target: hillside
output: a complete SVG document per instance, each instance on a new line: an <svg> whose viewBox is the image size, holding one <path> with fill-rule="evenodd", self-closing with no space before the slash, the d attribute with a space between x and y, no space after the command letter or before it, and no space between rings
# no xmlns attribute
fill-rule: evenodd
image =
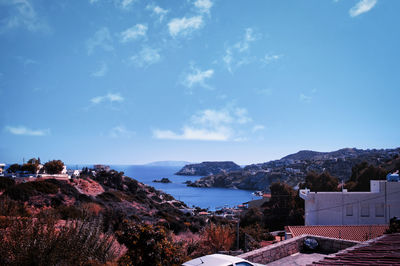
<svg viewBox="0 0 400 266"><path fill-rule="evenodd" d="M94 208L109 222L106 226L113 226L123 219L127 219L154 224L161 224L177 232L189 229L197 232L205 223L200 217L187 216L180 210L189 208L182 202L177 200L170 195L139 182L116 171L107 171L101 171L93 175L91 171L82 174L80 178L75 178L68 181L49 179L16 184L12 179L2 177L0 189L0 198L6 197L14 201L21 206L25 206L27 212L35 215L45 212L61 219L76 219L82 217L88 205Z"/></svg>
<svg viewBox="0 0 400 266"><path fill-rule="evenodd" d="M181 170L176 173L176 175L197 176L205 176L218 174L236 171L240 171L241 167L233 162L229 161L225 161L221 162L204 162L197 164L191 164L184 166Z"/></svg>
<svg viewBox="0 0 400 266"><path fill-rule="evenodd" d="M282 181L294 187L303 181L308 172L313 171L317 173L328 172L341 180L347 181L351 175L353 166L363 162L376 166L381 165L392 160L400 154L400 148L395 149L367 150L352 148L346 148L331 152L300 151L297 153L286 156L279 160L271 161L263 163L249 165L238 171L215 174L204 177L187 185L197 187L222 187L255 190L263 190L268 191L271 183L278 181ZM391 172L390 165L387 170ZM394 169L395 161L391 168Z"/></svg>

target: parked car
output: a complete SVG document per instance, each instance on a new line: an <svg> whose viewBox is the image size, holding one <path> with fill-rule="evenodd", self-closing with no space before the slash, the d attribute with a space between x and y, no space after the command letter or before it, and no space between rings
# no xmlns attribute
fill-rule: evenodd
<svg viewBox="0 0 400 266"><path fill-rule="evenodd" d="M211 255L203 256L186 262L181 265L183 266L262 266L262 264L253 263L238 257L220 254L213 254Z"/></svg>

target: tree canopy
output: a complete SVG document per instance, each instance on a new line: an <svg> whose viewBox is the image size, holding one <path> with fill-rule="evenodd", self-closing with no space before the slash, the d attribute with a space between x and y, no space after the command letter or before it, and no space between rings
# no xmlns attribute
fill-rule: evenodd
<svg viewBox="0 0 400 266"><path fill-rule="evenodd" d="M385 169L371 165L370 166L367 162L363 162L354 166L352 169L352 174L350 180L346 183L345 187L350 191L370 191L370 180L385 180L388 173Z"/></svg>
<svg viewBox="0 0 400 266"><path fill-rule="evenodd" d="M53 160L44 164L44 168L46 172L46 173L51 174L60 174L62 171L64 167L64 163L60 160Z"/></svg>
<svg viewBox="0 0 400 266"><path fill-rule="evenodd" d="M317 173L312 171L308 173L305 179L305 182L300 185L301 188L307 188L311 190L311 191L322 192L339 191L338 184L339 184L339 180L335 177L334 177L327 172L324 172L320 174Z"/></svg>

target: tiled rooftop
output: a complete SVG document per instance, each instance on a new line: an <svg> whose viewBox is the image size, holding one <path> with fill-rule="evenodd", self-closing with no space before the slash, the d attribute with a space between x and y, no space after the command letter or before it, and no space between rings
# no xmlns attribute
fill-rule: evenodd
<svg viewBox="0 0 400 266"><path fill-rule="evenodd" d="M321 236L326 237L341 239L356 241L364 241L378 237L383 235L388 227L387 225L349 225L341 226L343 225L327 226L287 226L286 231L287 233L291 233L293 237L299 236L304 234Z"/></svg>
<svg viewBox="0 0 400 266"><path fill-rule="evenodd" d="M342 252L337 253L332 257L326 257L322 260L314 263L311 265L400 265L400 233L395 234L385 235L375 240L370 240L372 241L365 244L360 244Z"/></svg>

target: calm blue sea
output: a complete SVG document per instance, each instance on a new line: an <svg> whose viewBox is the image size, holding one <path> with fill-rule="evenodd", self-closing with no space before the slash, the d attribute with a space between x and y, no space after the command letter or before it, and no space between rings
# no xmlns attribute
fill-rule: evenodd
<svg viewBox="0 0 400 266"><path fill-rule="evenodd" d="M181 176L173 175L182 167L170 167L131 165L111 165L111 168L119 171L123 171L125 175L133 178L141 182L154 187L159 190L161 190L184 202L191 207L196 206L213 210L226 206L232 207L257 198L252 195L252 191L230 189L218 188L200 188L188 187L182 183L188 180L195 181L201 177L185 176ZM153 183L154 178L158 180L162 178L168 178L173 182L168 184L158 183Z"/></svg>

